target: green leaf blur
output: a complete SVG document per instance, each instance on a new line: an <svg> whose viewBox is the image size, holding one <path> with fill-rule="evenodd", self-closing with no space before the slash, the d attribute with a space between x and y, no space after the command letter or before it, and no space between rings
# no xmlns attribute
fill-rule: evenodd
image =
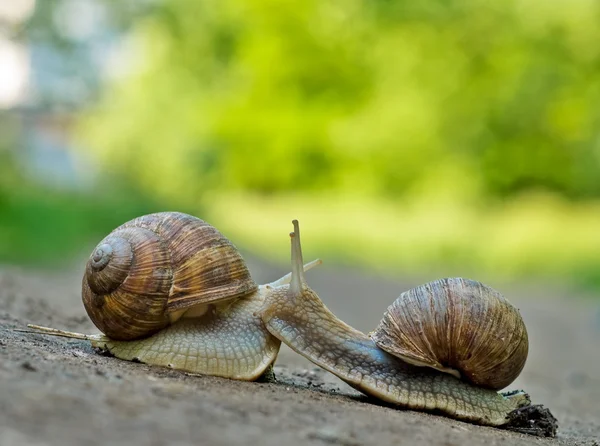
<svg viewBox="0 0 600 446"><path fill-rule="evenodd" d="M112 87L104 98L105 111L93 116L86 137L103 161L127 171L133 167L140 181L161 195L178 194L193 184L197 194L207 190L249 190L257 192L340 190L396 198L429 187L447 187L437 179L440 170L456 176L455 193L488 197L505 197L539 187L573 199L596 197L600 194L598 134L600 87L598 47L600 8L596 2L546 2L535 0L508 2L498 5L480 1L452 1L400 2L236 0L223 2L163 1L159 9L134 27L133 35L145 59L139 73Z"/></svg>

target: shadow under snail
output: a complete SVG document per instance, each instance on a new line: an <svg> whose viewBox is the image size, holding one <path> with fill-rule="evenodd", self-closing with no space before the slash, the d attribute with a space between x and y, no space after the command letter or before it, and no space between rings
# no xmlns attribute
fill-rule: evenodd
<svg viewBox="0 0 600 446"><path fill-rule="evenodd" d="M387 309L379 326L367 336L337 318L306 283L304 272L319 264L319 259L303 266L299 224L295 219L291 240L292 273L272 283L256 286L240 254L224 236L202 220L181 213L159 213L138 218L117 228L96 247L87 265L83 285L83 299L88 315L104 335L87 335L31 325L44 333L87 340L94 346L119 358L175 368L196 373L254 381L275 361L281 342L361 392L393 405L411 409L439 412L454 418L490 426L508 425L522 409L533 408L528 395L522 391L496 392L514 381L524 367L528 351L527 331L519 312L500 293L479 282L458 278L433 281L405 292ZM549 412L544 417L552 421L545 435L553 436L556 428L554 419ZM522 432L541 434L525 424L525 428L514 427Z"/></svg>

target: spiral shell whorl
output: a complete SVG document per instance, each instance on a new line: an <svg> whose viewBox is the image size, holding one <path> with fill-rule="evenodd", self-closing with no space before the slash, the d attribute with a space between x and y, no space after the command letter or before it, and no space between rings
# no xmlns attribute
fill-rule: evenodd
<svg viewBox="0 0 600 446"><path fill-rule="evenodd" d="M165 244L158 235L146 229L138 228L126 228L122 226L111 233L99 244L91 255L87 265L83 283L82 296L86 310L94 323L104 334L113 339L125 340L134 339L154 332L166 326L169 320L165 310L172 281L172 273L170 263L170 255Z"/></svg>
<svg viewBox="0 0 600 446"><path fill-rule="evenodd" d="M101 271L109 262L112 257L113 251L112 246L107 243L102 243L97 246L95 250L92 254L90 264L92 270L97 271Z"/></svg>
<svg viewBox="0 0 600 446"><path fill-rule="evenodd" d="M126 278L129 272L133 258L133 252L129 241L113 234L111 234L102 241L95 249L91 255L87 265L85 275L90 287L95 294L107 294L118 288Z"/></svg>

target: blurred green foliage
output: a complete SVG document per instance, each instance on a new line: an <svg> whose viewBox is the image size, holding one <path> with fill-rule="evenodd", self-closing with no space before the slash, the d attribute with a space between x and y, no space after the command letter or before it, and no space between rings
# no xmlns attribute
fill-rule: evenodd
<svg viewBox="0 0 600 446"><path fill-rule="evenodd" d="M600 282L600 236L595 229L600 218L600 45L600 3L587 0L508 0L500 4L481 0L370 1L352 0L229 0L225 1L157 0L139 12L128 2L105 2L120 29L129 29L121 59L136 60L128 74L107 82L97 103L81 119L78 134L80 144L105 171L128 179L136 189L169 208L190 209L215 224L240 245L282 260L288 255L286 231L293 216L302 220L310 254L386 270L426 274L479 274L494 277L554 276ZM37 17L30 27L52 26Z"/></svg>
<svg viewBox="0 0 600 446"><path fill-rule="evenodd" d="M596 2L521 0L498 5L479 0L375 1L311 0L299 3L282 0L223 1L163 0L154 12L135 24L131 34L144 60L137 73L108 88L102 106L85 128L86 141L107 165L131 171L145 187L167 197L184 193L200 196L206 190L249 190L259 192L339 190L393 198L419 193L424 188L453 188L452 194L492 198L512 196L520 192L540 188L574 199L600 196L599 166L600 78L600 4Z"/></svg>
<svg viewBox="0 0 600 446"><path fill-rule="evenodd" d="M104 191L100 191L91 194L56 190L36 183L23 176L12 156L0 149L0 263L7 262L62 267L69 263L73 258L88 254L96 243L115 227L132 218L153 211L152 202L146 197L135 192L134 188L123 185L106 187Z"/></svg>

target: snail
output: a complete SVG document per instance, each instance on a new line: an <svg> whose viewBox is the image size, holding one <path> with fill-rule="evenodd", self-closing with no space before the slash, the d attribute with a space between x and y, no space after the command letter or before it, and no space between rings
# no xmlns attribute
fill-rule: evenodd
<svg viewBox="0 0 600 446"><path fill-rule="evenodd" d="M176 212L161 212L136 218L116 228L97 245L87 262L82 283L82 298L87 314L102 334L89 335L33 325L28 327L48 334L90 341L93 347L121 359L174 368L193 373L211 375L243 380L256 380L274 363L280 347L280 341L266 330L256 312L270 290L290 282L289 274L272 283L259 286L254 282L242 257L234 245L215 228L199 218ZM317 260L306 265L307 270L321 263Z"/></svg>
<svg viewBox="0 0 600 446"><path fill-rule="evenodd" d="M527 331L518 311L498 292L478 282L461 279L445 279L429 283L403 293L386 311L379 326L369 336L351 327L333 315L307 283L303 273L320 264L320 259L303 265L299 226L295 219L291 240L292 273L268 284L256 286L238 250L218 230L199 219L182 213L164 212L137 218L115 229L92 252L84 275L82 297L86 311L103 334L89 335L33 325L27 326L41 333L90 341L93 347L121 359L174 368L194 373L244 380L256 380L275 362L282 341L295 351L365 394L399 407L440 412L453 418L491 426L503 426L534 435L554 436L557 422L548 410L532 404L524 391L497 392L515 379L524 366L528 351Z"/></svg>
<svg viewBox="0 0 600 446"><path fill-rule="evenodd" d="M523 368L528 352L527 331L518 311L499 293L481 283L462 279L446 279L433 282L403 293L387 310L378 328L368 335L349 326L334 315L307 284L302 266L302 253L298 221L293 220L294 230L291 234L292 277L290 283L280 286L267 295L258 313L271 334L313 363L332 373L359 391L388 403L406 408L437 411L454 418L491 426L507 425L513 411L530 405L529 395L522 391L500 393L496 391L511 383Z"/></svg>

